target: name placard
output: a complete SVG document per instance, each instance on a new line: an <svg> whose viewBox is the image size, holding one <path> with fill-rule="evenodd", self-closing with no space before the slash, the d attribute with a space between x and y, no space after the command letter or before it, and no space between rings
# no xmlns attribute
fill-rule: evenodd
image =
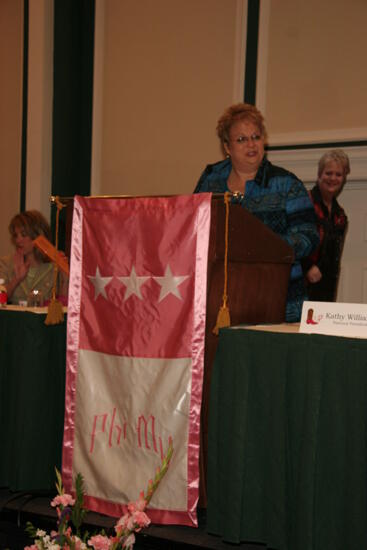
<svg viewBox="0 0 367 550"><path fill-rule="evenodd" d="M325 302L305 301L303 305L301 321L299 331L303 333L317 333L321 334L351 337L367 338L367 304L343 303Z"/></svg>

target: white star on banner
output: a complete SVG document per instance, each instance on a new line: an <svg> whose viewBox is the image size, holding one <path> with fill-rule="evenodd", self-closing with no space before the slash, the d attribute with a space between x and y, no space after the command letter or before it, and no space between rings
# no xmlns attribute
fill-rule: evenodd
<svg viewBox="0 0 367 550"><path fill-rule="evenodd" d="M95 276L89 276L88 274L88 277L92 282L94 286L95 290L95 295L94 299L96 300L100 293L107 301L107 297L105 288L112 279L114 277L102 277L99 270L99 268L97 265Z"/></svg>
<svg viewBox="0 0 367 550"><path fill-rule="evenodd" d="M126 290L124 298L125 302L131 295L135 295L142 300L143 299L140 288L151 276L137 276L135 271L135 267L133 266L129 277L118 277L119 280L126 286Z"/></svg>
<svg viewBox="0 0 367 550"><path fill-rule="evenodd" d="M171 293L181 300L182 298L178 286L189 277L188 275L184 276L173 276L169 265L167 265L164 277L152 277L161 287L160 293L159 302L163 300L167 295Z"/></svg>

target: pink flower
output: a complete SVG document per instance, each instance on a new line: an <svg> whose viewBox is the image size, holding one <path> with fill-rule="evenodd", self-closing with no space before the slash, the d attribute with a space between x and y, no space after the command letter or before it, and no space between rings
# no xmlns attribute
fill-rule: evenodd
<svg viewBox="0 0 367 550"><path fill-rule="evenodd" d="M96 550L109 550L109 549L111 545L111 541L108 537L100 535L95 535L88 540L88 544L94 548Z"/></svg>
<svg viewBox="0 0 367 550"><path fill-rule="evenodd" d="M135 527L135 523L133 515L131 516L129 516L126 527L127 531L134 531Z"/></svg>
<svg viewBox="0 0 367 550"><path fill-rule="evenodd" d="M28 546L24 547L24 550L38 550L38 547L35 545L31 545L33 546Z"/></svg>
<svg viewBox="0 0 367 550"><path fill-rule="evenodd" d="M144 511L145 508L147 504L146 500L141 496L140 496L139 500L135 502L129 502L128 507L128 511L132 514L136 511Z"/></svg>
<svg viewBox="0 0 367 550"><path fill-rule="evenodd" d="M144 527L147 527L151 522L151 521L145 512L141 511L138 511L134 512L133 517L134 523L138 525L140 529Z"/></svg>
<svg viewBox="0 0 367 550"><path fill-rule="evenodd" d="M116 532L120 533L122 531L120 530L125 530L127 527L128 521L130 517L130 515L128 514L126 514L121 517L120 518L115 526L115 528Z"/></svg>
<svg viewBox="0 0 367 550"><path fill-rule="evenodd" d="M135 536L132 532L123 543L122 548L126 548L126 549L130 548L134 545L135 541Z"/></svg>
<svg viewBox="0 0 367 550"><path fill-rule="evenodd" d="M83 546L83 542L82 540L75 536L74 538L73 536L73 541L75 550L82 550Z"/></svg>
<svg viewBox="0 0 367 550"><path fill-rule="evenodd" d="M65 507L69 505L74 505L75 501L75 500L71 495L67 494L62 494L64 495L57 495L51 502L51 506L55 507L61 505Z"/></svg>
<svg viewBox="0 0 367 550"><path fill-rule="evenodd" d="M124 532L124 528L120 525L116 524L114 527L117 537L114 538L118 538L118 536L119 536Z"/></svg>

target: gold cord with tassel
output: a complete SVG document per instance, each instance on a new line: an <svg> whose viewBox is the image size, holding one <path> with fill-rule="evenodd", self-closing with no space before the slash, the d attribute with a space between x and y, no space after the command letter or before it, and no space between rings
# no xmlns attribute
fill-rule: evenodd
<svg viewBox="0 0 367 550"><path fill-rule="evenodd" d="M56 294L58 273L59 269L56 263L54 263L53 281L52 296L48 306L48 312L45 321L45 325L54 325L59 324L64 320L63 306L61 302L56 298ZM62 204L58 197L54 197L54 201L52 201L56 204L57 210L56 215L55 246L58 251L58 242L59 220L60 211L65 205Z"/></svg>
<svg viewBox="0 0 367 550"><path fill-rule="evenodd" d="M224 196L225 208L225 242L224 265L224 287L222 299L222 304L218 312L216 324L213 330L214 334L218 335L219 331L219 328L222 328L230 326L230 314L229 309L227 303L228 297L227 293L228 275L228 240L229 218L229 202L231 194L227 191Z"/></svg>

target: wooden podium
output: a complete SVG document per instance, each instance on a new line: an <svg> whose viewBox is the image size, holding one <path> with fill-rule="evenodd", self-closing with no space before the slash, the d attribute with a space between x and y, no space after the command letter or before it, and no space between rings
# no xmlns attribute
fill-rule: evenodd
<svg viewBox="0 0 367 550"><path fill-rule="evenodd" d="M228 247L228 307L230 311L231 325L246 324L280 323L285 321L285 313L287 293L290 271L294 258L294 251L285 241L239 204L229 204ZM207 281L207 301L204 372L201 421L200 484L200 492L199 507L206 507L206 472L209 398L211 374L218 338L213 332L222 299L224 283L225 227L226 212L223 195L214 195L212 201L210 238L209 245Z"/></svg>

